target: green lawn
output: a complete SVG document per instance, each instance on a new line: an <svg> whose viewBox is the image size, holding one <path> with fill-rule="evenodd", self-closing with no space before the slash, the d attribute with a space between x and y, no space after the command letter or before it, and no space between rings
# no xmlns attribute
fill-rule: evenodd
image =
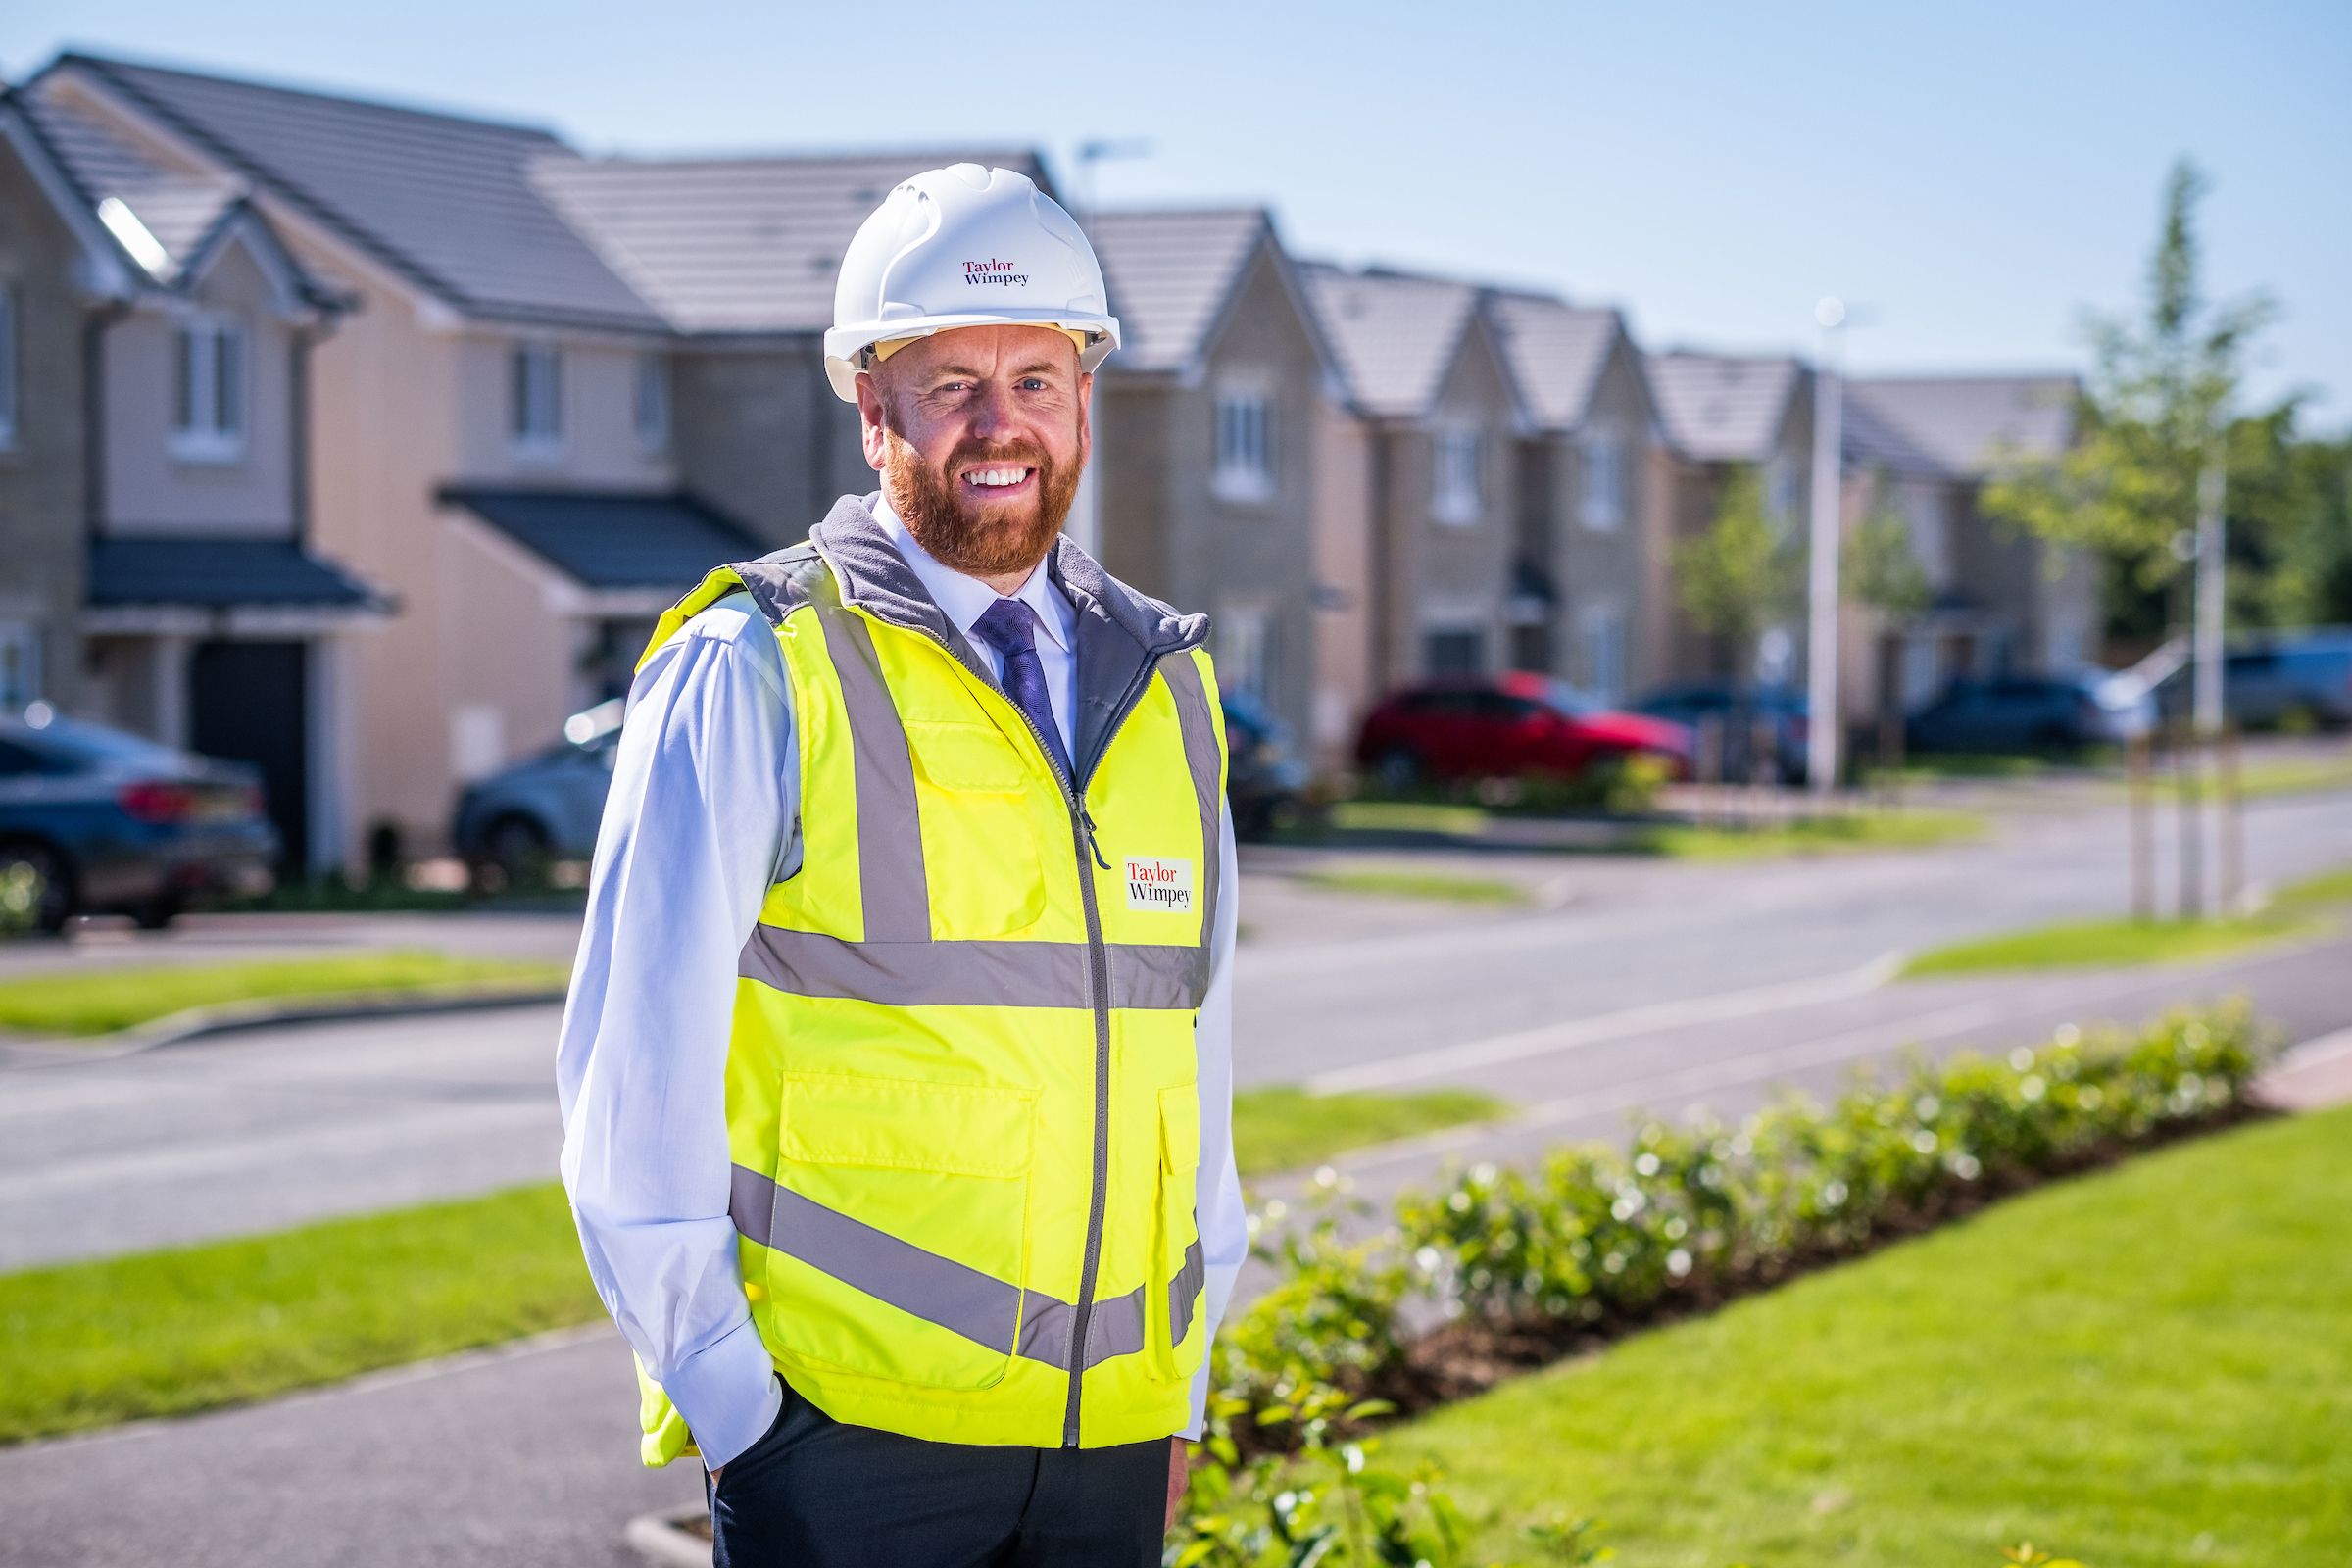
<svg viewBox="0 0 2352 1568"><path fill-rule="evenodd" d="M588 1319L601 1314L561 1188L549 1183L477 1200L327 1222L271 1235L0 1276L0 1442L233 1403Z"/></svg>
<svg viewBox="0 0 2352 1568"><path fill-rule="evenodd" d="M1902 972L1905 978L1985 971L2137 965L2186 961L2213 956L2309 929L2308 922L2265 914L2257 918L2224 921L2109 919L2059 923L1931 950L1908 960Z"/></svg>
<svg viewBox="0 0 2352 1568"><path fill-rule="evenodd" d="M1602 1516L1622 1568L2001 1567L1996 1547L2025 1540L2096 1568L2341 1568L2352 1556L2352 1347L2343 1304L2352 1298L2352 1209L2342 1201L2352 1108L2249 1127L2141 1157L2116 1170L2057 1184L1877 1255L1516 1383L1391 1433L1384 1459L1397 1469L1434 1459L1464 1505L1492 1520L1477 1560L1526 1555L1516 1526L1557 1508Z"/></svg>
<svg viewBox="0 0 2352 1568"><path fill-rule="evenodd" d="M2241 795L2253 799L2352 788L2352 757L2319 757L2258 761L2242 767L2238 782ZM2218 786L2209 769L2205 781L2208 792Z"/></svg>
<svg viewBox="0 0 2352 1568"><path fill-rule="evenodd" d="M1490 814L1481 808L1406 801L1341 801L1330 807L1330 824L1338 830L1427 833L1460 837L1476 837L1485 831Z"/></svg>
<svg viewBox="0 0 2352 1568"><path fill-rule="evenodd" d="M85 1036L115 1032L194 1007L266 999L351 997L422 990L494 980L561 987L567 974L562 965L451 956L426 950L344 954L329 957L214 965L169 965L137 968L92 967L0 982L0 1028L44 1035Z"/></svg>
<svg viewBox="0 0 2352 1568"><path fill-rule="evenodd" d="M1971 813L1928 810L1868 811L1844 815L1798 819L1787 825L1746 829L1732 827L1662 827L1646 830L1640 846L1650 853L1700 859L1735 859L1861 850L1934 847L1980 836L1986 826L1983 817Z"/></svg>
<svg viewBox="0 0 2352 1568"><path fill-rule="evenodd" d="M1527 890L1510 881L1393 868L1362 868L1311 870L1298 873L1296 879L1304 885L1327 891L1469 903L1519 904L1528 902Z"/></svg>
<svg viewBox="0 0 2352 1568"><path fill-rule="evenodd" d="M1241 1175L1250 1176L1306 1168L1339 1152L1503 1114L1502 1102L1475 1091L1452 1089L1409 1095L1347 1094L1317 1097L1296 1087L1278 1086L1237 1092L1233 1105L1235 1151Z"/></svg>

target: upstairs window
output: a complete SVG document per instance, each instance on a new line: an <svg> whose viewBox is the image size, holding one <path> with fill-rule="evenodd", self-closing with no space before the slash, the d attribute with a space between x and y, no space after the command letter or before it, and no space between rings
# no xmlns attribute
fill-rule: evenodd
<svg viewBox="0 0 2352 1568"><path fill-rule="evenodd" d="M15 445L18 420L17 305L14 291L0 284L0 449Z"/></svg>
<svg viewBox="0 0 2352 1568"><path fill-rule="evenodd" d="M181 322L173 332L173 452L176 457L195 462L228 462L243 456L247 419L247 356L244 332L236 322L216 318L194 318Z"/></svg>
<svg viewBox="0 0 2352 1568"><path fill-rule="evenodd" d="M1580 515L1586 529L1597 532L1615 531L1624 514L1624 486L1621 445L1611 437L1595 437L1584 443L1581 450L1583 481Z"/></svg>
<svg viewBox="0 0 2352 1568"><path fill-rule="evenodd" d="M1259 390L1229 389L1220 393L1215 402L1215 462L1211 490L1223 500L1248 503L1271 500L1275 487L1270 396Z"/></svg>
<svg viewBox="0 0 2352 1568"><path fill-rule="evenodd" d="M634 390L634 427L640 446L647 451L659 451L666 446L669 432L667 366L663 356L649 352L638 355Z"/></svg>
<svg viewBox="0 0 2352 1568"><path fill-rule="evenodd" d="M560 446L563 439L562 407L562 359L560 351L549 344L527 343L515 346L511 364L512 432L517 448L546 450Z"/></svg>
<svg viewBox="0 0 2352 1568"><path fill-rule="evenodd" d="M1478 431L1471 428L1442 428L1436 436L1432 507L1432 514L1438 522L1458 526L1478 523L1483 512L1481 469L1482 442Z"/></svg>

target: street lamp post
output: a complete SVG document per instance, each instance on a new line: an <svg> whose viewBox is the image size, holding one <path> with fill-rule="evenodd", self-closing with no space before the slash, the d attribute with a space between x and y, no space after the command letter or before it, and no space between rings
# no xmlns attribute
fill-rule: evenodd
<svg viewBox="0 0 2352 1568"><path fill-rule="evenodd" d="M1841 521L1842 387L1837 359L1838 331L1845 319L1845 308L1832 296L1819 301L1814 314L1822 328L1820 361L1816 372L1808 585L1808 716L1807 770L1810 787L1817 793L1834 790L1838 782L1841 730L1838 693Z"/></svg>

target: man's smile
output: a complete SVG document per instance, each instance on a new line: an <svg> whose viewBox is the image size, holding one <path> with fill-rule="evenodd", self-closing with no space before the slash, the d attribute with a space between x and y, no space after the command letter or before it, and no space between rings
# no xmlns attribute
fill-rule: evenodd
<svg viewBox="0 0 2352 1568"><path fill-rule="evenodd" d="M970 492L985 493L989 500L1007 499L1032 486L1037 470L1032 466L998 464L966 468L959 476L960 485Z"/></svg>

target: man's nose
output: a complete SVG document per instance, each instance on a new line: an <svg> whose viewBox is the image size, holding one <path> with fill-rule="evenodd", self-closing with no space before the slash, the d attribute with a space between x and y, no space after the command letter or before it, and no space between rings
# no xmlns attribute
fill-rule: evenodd
<svg viewBox="0 0 2352 1568"><path fill-rule="evenodd" d="M1004 383L990 382L983 385L982 394L971 408L971 428L973 433L985 439L1013 426L1017 418L1017 410L1011 387Z"/></svg>

